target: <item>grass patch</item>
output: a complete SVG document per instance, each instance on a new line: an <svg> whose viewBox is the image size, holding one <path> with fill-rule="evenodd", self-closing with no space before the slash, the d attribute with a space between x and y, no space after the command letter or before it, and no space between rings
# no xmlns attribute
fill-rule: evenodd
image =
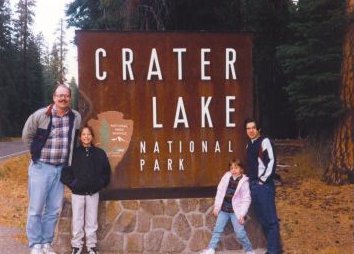
<svg viewBox="0 0 354 254"><path fill-rule="evenodd" d="M21 140L21 137L0 137L0 142L5 142L16 141Z"/></svg>
<svg viewBox="0 0 354 254"><path fill-rule="evenodd" d="M28 201L27 190L27 175L30 158L28 154L26 154L21 156L12 158L0 163L0 191L2 194L0 197L0 224L5 226L18 227L24 230L27 214L27 205Z"/></svg>
<svg viewBox="0 0 354 254"><path fill-rule="evenodd" d="M4 166L3 170L0 171L0 180L1 180L5 179L8 174L9 169L5 167Z"/></svg>

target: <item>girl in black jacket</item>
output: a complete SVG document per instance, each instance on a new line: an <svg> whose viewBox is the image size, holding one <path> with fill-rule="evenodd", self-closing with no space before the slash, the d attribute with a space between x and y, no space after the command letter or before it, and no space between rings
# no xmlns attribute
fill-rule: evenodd
<svg viewBox="0 0 354 254"><path fill-rule="evenodd" d="M111 171L108 159L106 153L101 149L92 145L93 137L93 132L90 127L86 126L80 130L79 140L80 138L80 146L75 149L71 166L65 167L62 172L61 181L71 189L72 193L72 238L71 242L72 248L72 254L78 254L82 253L84 236L86 233L86 246L89 254L98 254L96 246L97 238L96 232L98 227L97 217L98 213L99 191L108 185Z"/></svg>

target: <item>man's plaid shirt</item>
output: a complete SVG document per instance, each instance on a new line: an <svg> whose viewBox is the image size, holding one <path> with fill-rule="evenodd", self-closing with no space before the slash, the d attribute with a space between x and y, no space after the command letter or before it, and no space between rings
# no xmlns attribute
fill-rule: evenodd
<svg viewBox="0 0 354 254"><path fill-rule="evenodd" d="M67 160L69 144L69 137L68 139L69 131L69 117L68 115L69 111L65 113L65 115L61 117L57 115L55 108L53 106L52 113L52 124L50 132L45 144L41 151L40 161L49 164L53 165L57 165L64 164Z"/></svg>

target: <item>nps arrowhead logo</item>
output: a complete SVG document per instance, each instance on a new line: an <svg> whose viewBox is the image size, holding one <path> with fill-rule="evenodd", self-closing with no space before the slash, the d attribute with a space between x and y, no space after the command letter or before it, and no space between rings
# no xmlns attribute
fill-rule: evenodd
<svg viewBox="0 0 354 254"><path fill-rule="evenodd" d="M123 118L123 113L115 111L106 111L98 114L98 120L94 119L89 119L88 124L93 130L95 134L94 142L96 146L101 148L106 152L110 162L113 172L123 158L129 146L132 137L133 129L133 120L128 120Z"/></svg>

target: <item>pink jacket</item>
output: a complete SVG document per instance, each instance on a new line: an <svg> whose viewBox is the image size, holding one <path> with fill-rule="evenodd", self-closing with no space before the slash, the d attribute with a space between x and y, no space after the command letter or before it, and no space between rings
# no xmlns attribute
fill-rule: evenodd
<svg viewBox="0 0 354 254"><path fill-rule="evenodd" d="M238 219L245 216L247 214L249 207L251 203L251 197L250 193L248 177L245 175L243 175L239 182L236 190L232 199L232 204L235 214ZM232 175L230 171L227 171L221 179L217 189L214 206L218 211L220 211L229 182L229 180Z"/></svg>

